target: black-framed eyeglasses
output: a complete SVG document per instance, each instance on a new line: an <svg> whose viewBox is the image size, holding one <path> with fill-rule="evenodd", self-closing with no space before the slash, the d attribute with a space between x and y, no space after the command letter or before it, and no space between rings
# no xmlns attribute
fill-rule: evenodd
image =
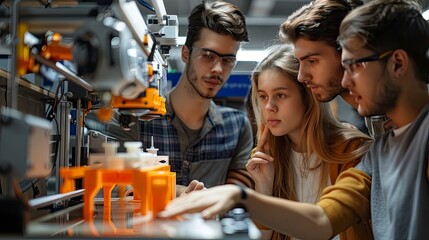
<svg viewBox="0 0 429 240"><path fill-rule="evenodd" d="M346 72L349 76L354 76L360 72L363 68L366 68L366 64L367 62L383 60L382 59L390 55L394 52L394 50L390 50L383 53L378 53L370 56L357 59L347 59L342 61L342 65Z"/></svg>
<svg viewBox="0 0 429 240"><path fill-rule="evenodd" d="M197 47L193 46L194 47L189 47L190 51L195 51L196 56L200 59L202 63L209 65L212 67L219 61L221 62L222 67L227 69L231 69L236 65L237 61L236 56L233 54L221 54L215 51L210 49Z"/></svg>

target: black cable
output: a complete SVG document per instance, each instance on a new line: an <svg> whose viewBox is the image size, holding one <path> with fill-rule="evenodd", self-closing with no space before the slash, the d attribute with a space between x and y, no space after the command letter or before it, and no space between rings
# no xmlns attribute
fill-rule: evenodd
<svg viewBox="0 0 429 240"><path fill-rule="evenodd" d="M63 82L66 80L62 79L64 80L60 80L57 86L55 93L54 103L53 105L53 109L55 112L58 104L58 103L61 99L63 95L63 92L59 98L58 96L59 90L60 90L63 84Z"/></svg>
<svg viewBox="0 0 429 240"><path fill-rule="evenodd" d="M49 104L46 109L45 114L45 118L48 119L49 118L48 113L49 115L52 109L52 104Z"/></svg>
<svg viewBox="0 0 429 240"><path fill-rule="evenodd" d="M53 138L53 143L55 148L53 154L52 151L50 155L51 157L51 170L49 176L52 176L56 167L56 161L58 157L60 137L59 131L60 132L58 121L56 117L58 115L56 115L58 104L61 100L64 95L64 89L62 88L64 80L66 79L63 79L59 81L55 91L54 98L54 102L49 106L45 112L45 114L46 118L50 121L54 120L56 127L56 134L52 136ZM59 96L60 88L61 89L61 93Z"/></svg>
<svg viewBox="0 0 429 240"><path fill-rule="evenodd" d="M57 133L58 134L54 135L55 139L55 154L52 160L52 166L50 176L52 175L56 167L56 159L58 158L58 154L59 150L60 139L58 139L60 136L59 131L59 127L58 122L56 118L52 119L55 121L57 130Z"/></svg>
<svg viewBox="0 0 429 240"><path fill-rule="evenodd" d="M153 41L153 43L151 51L147 59L148 62L152 62L154 58L154 55L156 51L156 44L157 44L155 35L152 32L148 31L148 32L151 37Z"/></svg>
<svg viewBox="0 0 429 240"><path fill-rule="evenodd" d="M56 168L56 161L58 157L60 141L60 137L59 130L60 132L58 121L56 118L56 115L54 115L52 119L55 123L56 127L56 134L51 136L53 137L52 141L53 143L55 148L53 154L52 151L50 155L51 159L51 170L49 175L48 178L53 175L54 172Z"/></svg>
<svg viewBox="0 0 429 240"><path fill-rule="evenodd" d="M138 0L137 2L139 3L146 8L154 12L155 12L155 8L147 2L143 0Z"/></svg>
<svg viewBox="0 0 429 240"><path fill-rule="evenodd" d="M33 181L31 181L32 192L33 194L33 198L36 198L37 192L36 194L36 189L35 182Z"/></svg>
<svg viewBox="0 0 429 240"><path fill-rule="evenodd" d="M58 97L58 94L56 94L54 97L54 102L51 103L47 103L49 104L45 112L45 117L50 120L52 119L49 119L54 117L52 116L48 116L52 114L51 112L52 112L53 105L56 104L55 101L57 101L62 98L62 94L61 97ZM58 92L58 87L59 87L63 84L59 82L62 81L64 80L59 80L58 83L59 81L58 85L55 88L55 93L59 93ZM53 92L54 85L51 85L49 91Z"/></svg>
<svg viewBox="0 0 429 240"><path fill-rule="evenodd" d="M64 94L62 90L62 92L60 96L58 96L59 90L62 89L63 82L65 81L64 79L62 80L60 80L55 91L54 104L53 102L52 107L50 111L46 113L46 118L51 121L51 120L55 118L58 105L59 101L60 101Z"/></svg>

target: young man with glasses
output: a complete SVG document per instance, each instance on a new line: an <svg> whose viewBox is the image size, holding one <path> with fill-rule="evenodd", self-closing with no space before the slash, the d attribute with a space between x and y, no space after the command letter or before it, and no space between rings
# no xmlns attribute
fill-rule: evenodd
<svg viewBox="0 0 429 240"><path fill-rule="evenodd" d="M325 188L321 199L316 205L299 203L258 194L254 191L230 185L213 188L201 194L197 192L177 201L173 201L160 216L168 217L187 212L201 211L204 217L209 218L232 207L238 203L244 204L252 217L259 223L283 233L304 239L329 239L353 224L371 219L375 239L427 239L429 232L428 224L429 219L429 95L427 87L429 71L429 61L426 56L429 45L429 23L423 18L420 7L416 2L408 0L373 0L354 10L342 21L339 34L339 42L342 47L342 63L346 71L342 83L358 106L358 112L364 116L385 114L399 127L376 138L373 145L363 159L355 168L351 168L339 175L335 185Z"/></svg>
<svg viewBox="0 0 429 240"><path fill-rule="evenodd" d="M341 65L341 49L337 42L338 33L338 29L343 18L355 7L362 5L362 1L358 0L314 0L303 6L288 17L286 21L280 26L279 36L281 40L293 42L295 49L295 55L300 64L298 80L306 85L320 102L328 102L339 95L343 100L356 109L357 105L346 89L340 85L343 76L344 70ZM384 133L384 128L377 129L369 119L362 119L361 123L357 123L356 127L365 132L369 132L372 137L383 131ZM374 118L374 124L378 124L380 117Z"/></svg>
<svg viewBox="0 0 429 240"><path fill-rule="evenodd" d="M182 49L182 59L186 65L177 85L167 94L167 111L166 115L148 122L142 122L140 132L144 146L150 146L152 135L156 147L160 149L159 154L168 155L172 171L177 173L177 195L182 195L192 191L227 183L241 183L251 187L253 182L245 169L253 144L251 126L244 112L230 108L216 105L213 99L228 79L236 63L236 55L240 47L241 42L249 40L244 17L240 10L235 5L222 1L208 1L200 4L195 7L188 18L189 22L186 42Z"/></svg>

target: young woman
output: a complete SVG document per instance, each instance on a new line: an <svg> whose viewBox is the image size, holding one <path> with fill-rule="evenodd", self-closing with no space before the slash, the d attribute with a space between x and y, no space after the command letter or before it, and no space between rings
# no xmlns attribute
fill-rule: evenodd
<svg viewBox="0 0 429 240"><path fill-rule="evenodd" d="M215 187L203 192L195 192L186 197L176 199L159 216L164 218L187 212L201 212L204 218L210 218L220 212L225 212L237 203L246 201L246 205L255 218L270 222L270 227L279 230L287 229L288 225L299 226L309 230L289 229L289 234L303 238L314 237L313 231L319 233L323 236L330 235L325 226L330 226L329 220L320 207L315 207L311 204L302 205L280 199L286 199L298 202L315 203L319 200L323 190L334 183L341 172L356 165L372 143L370 137L337 121L331 113L328 103L321 103L312 94L310 89L298 82L297 78L299 65L294 56L292 45L283 44L273 47L270 54L255 68L252 77L252 101L257 127L257 146L246 167L254 181L256 194L252 191L231 185ZM359 222L333 238L348 239L373 239L370 222ZM263 231L262 239L290 239L290 237L260 225L257 226ZM291 220L295 217L282 217L283 209L287 209L291 216L300 216L298 222ZM349 199L355 196L343 196Z"/></svg>
<svg viewBox="0 0 429 240"><path fill-rule="evenodd" d="M369 147L371 140L368 136L337 121L333 116L327 103L321 103L311 94L311 90L297 81L299 65L293 54L292 45L284 44L273 47L271 52L255 69L252 76L252 103L258 128L258 143L253 155L246 167L255 182L255 191L267 195L301 202L316 203L319 199L324 188L333 184L340 172L357 164ZM341 239L364 239L373 238L369 223L361 223L340 234ZM260 226L266 239L290 239L290 237Z"/></svg>

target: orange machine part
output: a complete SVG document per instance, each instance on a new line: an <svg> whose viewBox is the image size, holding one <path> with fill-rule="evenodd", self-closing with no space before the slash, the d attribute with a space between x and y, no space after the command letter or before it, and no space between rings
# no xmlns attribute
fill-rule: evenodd
<svg viewBox="0 0 429 240"><path fill-rule="evenodd" d="M17 73L20 77L21 76L26 74L28 69L30 68L30 69L34 67L34 60L33 58L32 65L33 66L29 66L30 64L30 51L29 46L25 45L24 41L19 41L17 44L17 65L18 65L17 69ZM24 35L27 30L28 30L28 26L25 24L19 24L17 34L19 39L24 39Z"/></svg>
<svg viewBox="0 0 429 240"><path fill-rule="evenodd" d="M114 113L112 108L102 108L97 110L97 116L98 118L101 122L106 123L110 121L113 117Z"/></svg>
<svg viewBox="0 0 429 240"><path fill-rule="evenodd" d="M166 112L165 103L165 99L159 95L159 91L155 88L147 88L145 92L145 97L129 100L123 98L119 96L113 96L111 104L113 108L126 109L151 109L151 114L155 114L164 115Z"/></svg>
<svg viewBox="0 0 429 240"><path fill-rule="evenodd" d="M41 56L52 61L71 60L73 59L72 52L72 44L65 44L61 42L62 38L61 34L57 33L53 33L47 37L46 43L41 47L40 52ZM20 76L27 74L29 72L38 73L40 68L40 64L35 61L34 57L31 56L30 51L30 47L25 44L24 41L20 41L17 45L17 65L18 63L17 74ZM28 29L28 26L25 24L20 24L18 28L18 35L19 39L24 39L24 36Z"/></svg>
<svg viewBox="0 0 429 240"><path fill-rule="evenodd" d="M65 44L61 42L62 38L61 34L57 33L53 33L49 38L48 36L49 40L46 45L43 46L40 55L47 59L54 60L52 61L68 60L72 60L73 58L72 49L72 45L70 44Z"/></svg>
<svg viewBox="0 0 429 240"><path fill-rule="evenodd" d="M104 199L104 206L109 208L111 200L111 191L117 185L132 185L136 194L141 198L141 214L146 215L152 211L152 216L156 216L159 211L163 210L170 201L175 198L176 175L175 172L170 172L170 165L157 165L155 166L139 169L130 169L120 170L84 167L78 167L62 168L60 172L66 186L61 187L62 191L70 191L74 190L74 184L69 183L71 179L76 179L83 178L84 187L85 191L84 196L84 206L83 213L86 220L93 220L94 208L94 199L99 190L103 187Z"/></svg>

